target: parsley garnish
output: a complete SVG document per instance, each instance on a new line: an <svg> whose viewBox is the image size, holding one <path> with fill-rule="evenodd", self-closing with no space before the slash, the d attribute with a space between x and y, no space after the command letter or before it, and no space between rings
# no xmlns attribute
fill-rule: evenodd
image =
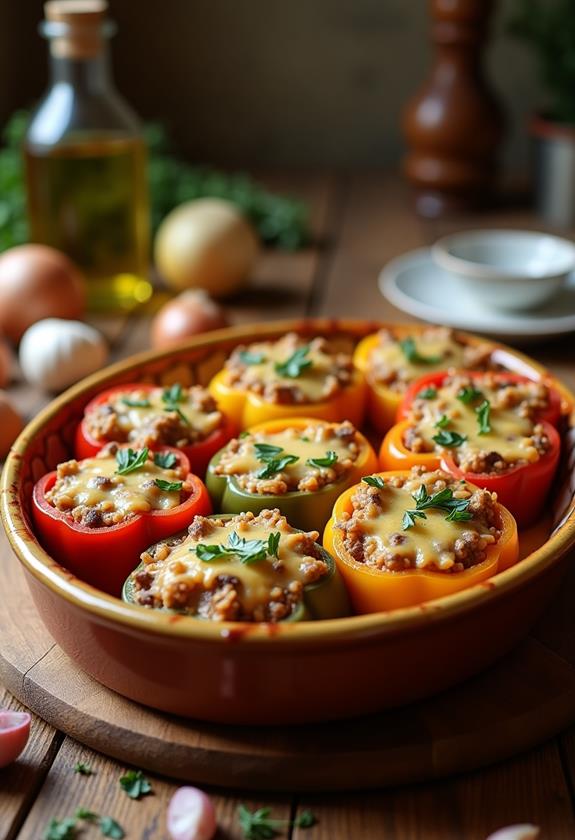
<svg viewBox="0 0 575 840"><path fill-rule="evenodd" d="M152 791L152 788L148 780L144 775L141 770L129 770L126 774L119 778L119 783L121 788L131 799L138 799Z"/></svg>
<svg viewBox="0 0 575 840"><path fill-rule="evenodd" d="M293 821L282 819L274 819L270 818L271 808L260 808L252 812L243 804L239 804L238 809L238 818L245 840L269 840L275 837L284 829L289 827L300 828L310 828L317 822L315 815L309 810L302 811Z"/></svg>
<svg viewBox="0 0 575 840"><path fill-rule="evenodd" d="M256 473L257 478L265 479L273 477L276 473L280 472L288 466L298 461L300 457L291 454L287 454L277 458L273 458L267 461L266 462L264 467Z"/></svg>
<svg viewBox="0 0 575 840"><path fill-rule="evenodd" d="M444 414L437 420L437 421L434 425L435 428L443 429L447 427L450 423L451 422L449 418Z"/></svg>
<svg viewBox="0 0 575 840"><path fill-rule="evenodd" d="M179 481L171 482L166 480L160 479L155 479L155 485L161 490L167 492L174 492L182 490L183 482Z"/></svg>
<svg viewBox="0 0 575 840"><path fill-rule="evenodd" d="M83 762L79 762L74 765L73 771L79 775L88 776L93 775L95 772L89 765Z"/></svg>
<svg viewBox="0 0 575 840"><path fill-rule="evenodd" d="M332 466L337 462L338 456L336 452L332 450L328 450L325 457L316 458L312 458L308 459L306 463L311 466L321 468L323 467L328 468Z"/></svg>
<svg viewBox="0 0 575 840"><path fill-rule="evenodd" d="M475 388L473 385L462 387L457 394L457 399L458 399L465 404L469 404L473 402L482 397L483 397L483 393Z"/></svg>
<svg viewBox="0 0 575 840"><path fill-rule="evenodd" d="M440 362L442 357L440 356L424 356L419 353L414 339L411 337L407 337L400 341L399 344L400 348L408 362L415 364L425 365L426 364L436 364Z"/></svg>
<svg viewBox="0 0 575 840"><path fill-rule="evenodd" d="M261 353L246 351L240 351L239 356L240 361L247 366L263 364L267 361L267 357Z"/></svg>
<svg viewBox="0 0 575 840"><path fill-rule="evenodd" d="M284 448L264 443L255 443L254 447L258 460L266 462L277 457L283 450Z"/></svg>
<svg viewBox="0 0 575 840"><path fill-rule="evenodd" d="M484 400L475 410L477 416L479 427L478 435L484 435L491 432L490 417L490 412L491 408L489 400Z"/></svg>
<svg viewBox="0 0 575 840"><path fill-rule="evenodd" d="M200 543L194 548L198 557L202 562L210 562L228 559L235 556L242 564L249 564L263 561L269 556L278 558L280 532L271 533L267 540L247 540L238 536L236 532L232 532L229 538L227 546L221 545L208 545Z"/></svg>
<svg viewBox="0 0 575 840"><path fill-rule="evenodd" d="M148 448L144 447L143 449L135 451L130 448L121 448L116 451L116 460L118 465L117 474L124 475L130 473L139 469L146 464L148 457Z"/></svg>
<svg viewBox="0 0 575 840"><path fill-rule="evenodd" d="M165 406L164 410L176 413L184 423L186 425L190 425L189 420L179 407L178 404L185 401L182 391L182 387L180 383L175 383L175 384L164 390L162 394L162 401L164 402Z"/></svg>
<svg viewBox="0 0 575 840"><path fill-rule="evenodd" d="M93 822L98 818L98 814L85 808L79 807L74 815L76 819L84 820L88 822Z"/></svg>
<svg viewBox="0 0 575 840"><path fill-rule="evenodd" d="M144 408L150 407L151 403L148 399L139 399L126 397L122 397L120 401L129 407Z"/></svg>
<svg viewBox="0 0 575 840"><path fill-rule="evenodd" d="M463 444L467 440L467 436L453 431L447 431L443 430L431 438L440 446L450 448L457 447Z"/></svg>
<svg viewBox="0 0 575 840"><path fill-rule="evenodd" d="M382 490L385 486L385 481L380 476L372 475L370 476L363 477L362 481L371 486L375 487Z"/></svg>
<svg viewBox="0 0 575 840"><path fill-rule="evenodd" d="M312 366L312 360L307 357L310 351L310 346L306 345L299 348L284 362L277 362L274 367L276 372L281 376L289 378L298 378L302 372Z"/></svg>
<svg viewBox="0 0 575 840"><path fill-rule="evenodd" d="M177 459L176 455L172 452L167 452L163 453L154 453L154 464L159 467L167 469L173 468L177 463Z"/></svg>
<svg viewBox="0 0 575 840"><path fill-rule="evenodd" d="M422 484L419 489L412 497L416 503L416 508L404 512L402 523L402 530L406 530L413 526L417 518L426 519L427 517L424 511L431 508L438 509L447 513L446 519L450 521L466 521L472 519L472 514L467 510L470 502L470 498L462 499L453 498L453 492L451 488L445 488L432 496L428 494L426 487Z"/></svg>
<svg viewBox="0 0 575 840"><path fill-rule="evenodd" d="M430 400L436 398L437 394L437 390L434 386L430 386L423 389L417 393L416 397L422 399L426 400Z"/></svg>
<svg viewBox="0 0 575 840"><path fill-rule="evenodd" d="M43 836L43 840L74 840L77 836L77 822L75 818L67 818L63 820L59 820L52 818Z"/></svg>
<svg viewBox="0 0 575 840"><path fill-rule="evenodd" d="M125 836L125 832L116 820L108 816L100 817L99 827L103 836L108 838L112 838L112 840L122 840Z"/></svg>

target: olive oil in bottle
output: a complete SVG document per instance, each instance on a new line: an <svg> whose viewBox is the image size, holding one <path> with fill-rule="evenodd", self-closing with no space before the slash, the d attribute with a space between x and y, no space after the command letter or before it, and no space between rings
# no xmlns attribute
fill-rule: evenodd
<svg viewBox="0 0 575 840"><path fill-rule="evenodd" d="M31 239L61 249L82 268L88 278L88 300L91 308L109 310L129 309L150 298L152 289L148 279L149 251L149 213L146 171L146 153L138 121L113 88L108 71L105 39L111 35L111 23L104 18L106 3L101 0L51 0L45 5L46 19L41 30L50 40L52 85L33 115L26 137L24 151Z"/></svg>

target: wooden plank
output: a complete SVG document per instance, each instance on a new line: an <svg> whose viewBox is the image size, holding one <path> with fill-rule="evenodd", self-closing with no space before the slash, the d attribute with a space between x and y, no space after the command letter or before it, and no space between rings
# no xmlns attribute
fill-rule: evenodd
<svg viewBox="0 0 575 840"><path fill-rule="evenodd" d="M0 770L0 840L13 840L36 796L61 744L62 736L38 717L32 714L31 735L27 745L17 762ZM0 707L22 711L27 709L0 687Z"/></svg>
<svg viewBox="0 0 575 840"><path fill-rule="evenodd" d="M114 817L126 831L127 840L166 840L165 818L169 801L178 786L157 776L148 775L154 792L137 801L130 799L118 784L127 767L91 751L67 737L61 748L18 836L18 840L39 840L52 818L61 819L73 816L78 808L85 808L100 815ZM240 840L242 836L237 817L237 807L241 801L252 810L265 804L260 800L242 796L233 792L224 796L211 793L217 814L220 835L230 840ZM290 797L279 797L265 801L267 806L273 808L274 815L281 819L290 817ZM82 776L74 772L73 768L77 762L84 762L94 770L94 775Z"/></svg>
<svg viewBox="0 0 575 840"><path fill-rule="evenodd" d="M501 765L441 783L362 794L334 797L306 797L299 802L298 812L309 807L319 819L314 829L295 830L292 840L334 840L338 838L360 838L364 840L469 840L483 840L497 828L514 823L532 823L541 827L541 837L566 840L575 836L575 820L557 746L553 742L545 747Z"/></svg>

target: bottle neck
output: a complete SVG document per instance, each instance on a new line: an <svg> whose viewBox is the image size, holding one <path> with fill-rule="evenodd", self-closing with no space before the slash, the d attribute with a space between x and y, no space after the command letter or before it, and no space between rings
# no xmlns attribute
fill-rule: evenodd
<svg viewBox="0 0 575 840"><path fill-rule="evenodd" d="M61 56L51 50L50 60L51 84L66 84L78 91L93 93L101 93L113 87L107 45L102 45L101 51L97 54L86 57Z"/></svg>

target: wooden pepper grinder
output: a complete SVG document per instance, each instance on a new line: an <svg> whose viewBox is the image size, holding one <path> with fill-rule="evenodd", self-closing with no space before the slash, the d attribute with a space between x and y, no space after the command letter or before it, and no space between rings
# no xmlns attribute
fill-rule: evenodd
<svg viewBox="0 0 575 840"><path fill-rule="evenodd" d="M481 59L493 6L492 0L431 0L430 9L433 20L432 37L436 47L436 56L429 80L405 109L403 128L409 151L404 161L404 173L416 189L416 209L420 215L431 217L486 205L492 192L497 168L497 152L503 133L503 117L502 112L483 75Z"/></svg>

